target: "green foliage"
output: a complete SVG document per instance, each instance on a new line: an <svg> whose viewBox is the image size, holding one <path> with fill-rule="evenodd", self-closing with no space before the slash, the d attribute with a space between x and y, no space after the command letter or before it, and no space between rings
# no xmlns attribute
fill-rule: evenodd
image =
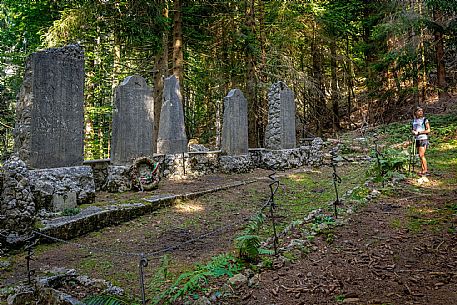
<svg viewBox="0 0 457 305"><path fill-rule="evenodd" d="M337 59L338 102L341 116L351 116L346 111L354 99L364 103L368 94L370 101L383 100L379 103L380 111L391 110L408 99L404 96L421 92L416 81L436 70L433 36L433 27L443 27L447 54L454 52L457 24L454 20L445 25L433 19L432 10L438 10L451 16L456 9L454 0L428 0L423 3L421 13L415 8L397 1L364 1L360 0L312 1L263 1L243 2L220 0L216 1L183 1L182 15L185 73L183 91L186 130L189 138L197 138L203 143L214 144L220 128L224 98L230 89L239 88L246 93L249 103L249 118L261 138L264 133L268 111L266 97L271 83L281 79L294 91L300 118L311 132L322 127L328 129L332 124L332 115L319 113L316 109L327 109L327 97L320 86L332 82L330 58ZM11 153L13 143L14 103L21 84L25 60L30 53L46 47L55 47L77 42L84 46L86 78L85 88L85 159L108 158L110 153L112 98L114 88L128 75L139 74L145 77L151 86L157 71L156 58L172 45L173 10L171 1L123 0L90 1L84 0L61 1L49 0L2 0L0 4L0 135L0 153L4 159ZM322 76L321 84L316 84L316 73ZM336 54L329 54L330 46L335 47ZM168 45L163 45L165 38L169 38ZM167 8L170 16L163 16Z"/></svg>
<svg viewBox="0 0 457 305"><path fill-rule="evenodd" d="M410 157L406 151L389 148L383 151L382 153L377 156L375 152L372 153L372 159L373 157L372 165L370 173L375 175L375 180L379 182L388 180L393 178L402 179L405 177L401 174L403 170L407 168Z"/></svg>
<svg viewBox="0 0 457 305"><path fill-rule="evenodd" d="M370 192L370 189L364 186L358 186L353 190L351 194L351 198L355 200L362 200L366 198Z"/></svg>
<svg viewBox="0 0 457 305"><path fill-rule="evenodd" d="M85 298L83 301L86 305L134 305L134 304L122 300L116 297L108 295L96 295L98 296L93 296Z"/></svg>
<svg viewBox="0 0 457 305"><path fill-rule="evenodd" d="M231 277L242 270L241 264L237 263L235 258L228 254L222 254L212 258L208 264L204 265L197 264L194 270L181 274L171 286L153 300L153 304L158 304L163 302L168 303L172 303L184 296L199 290L208 282L208 278L212 277L216 278L224 276Z"/></svg>
<svg viewBox="0 0 457 305"><path fill-rule="evenodd" d="M320 228L322 224L323 224L327 225L325 227L332 225L335 223L335 219L332 216L328 215L317 215L313 220L312 224L311 225L311 229L316 232L320 232L321 230Z"/></svg>
<svg viewBox="0 0 457 305"><path fill-rule="evenodd" d="M457 115L454 113L450 114L442 115L435 115L427 116L430 122L431 129L431 133L430 137L433 142L438 143L443 142L447 142L452 139L457 139L457 132L456 134L457 126Z"/></svg>
<svg viewBox="0 0 457 305"><path fill-rule="evenodd" d="M273 251L269 250L260 248L261 242L260 237L258 233L265 220L265 216L263 213L259 213L253 217L247 225L242 234L235 239L235 247L237 248L240 258L241 258L249 262L254 262L258 261L260 254L266 254L271 255Z"/></svg>
<svg viewBox="0 0 457 305"><path fill-rule="evenodd" d="M410 140L412 136L411 133L411 122L409 121L407 122L401 122L393 123L388 125L384 125L379 127L379 131L384 136L386 144L396 144L405 140L406 139Z"/></svg>
<svg viewBox="0 0 457 305"><path fill-rule="evenodd" d="M169 271L170 258L169 255L164 255L161 259L159 267L156 271L153 278L149 284L148 287L148 292L149 292L153 295L158 295L162 289L162 288L169 279L171 275Z"/></svg>
<svg viewBox="0 0 457 305"><path fill-rule="evenodd" d="M81 208L65 208L61 213L62 216L73 216L79 214L81 210L79 209Z"/></svg>

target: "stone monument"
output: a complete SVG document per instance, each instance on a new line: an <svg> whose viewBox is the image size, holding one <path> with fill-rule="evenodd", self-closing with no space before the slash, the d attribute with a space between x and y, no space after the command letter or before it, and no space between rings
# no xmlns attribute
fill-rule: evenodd
<svg viewBox="0 0 457 305"><path fill-rule="evenodd" d="M181 92L178 79L174 75L164 79L164 87L162 107L161 111L158 135L157 144L157 153L164 154L175 154L187 152L187 138L185 130L184 117Z"/></svg>
<svg viewBox="0 0 457 305"><path fill-rule="evenodd" d="M265 148L273 150L291 149L296 147L295 109L294 93L281 81L272 85L269 91L268 96L269 109L268 116L268 122L265 134Z"/></svg>
<svg viewBox="0 0 457 305"><path fill-rule="evenodd" d="M224 110L222 131L221 150L223 154L232 155L243 155L248 154L248 127L247 106L247 102L242 92L238 89L232 89L224 99Z"/></svg>
<svg viewBox="0 0 457 305"><path fill-rule="evenodd" d="M15 140L15 153L31 168L50 168L83 165L84 135L84 54L82 48L77 45L71 45L60 48L55 48L33 53L28 59L26 64L24 81L18 97L16 113Z"/></svg>
<svg viewBox="0 0 457 305"><path fill-rule="evenodd" d="M148 87L144 78L137 75L127 77L116 89L115 96L115 103L113 111L111 163L115 165L124 165L131 164L133 160L139 157L144 156L152 157L154 152L153 125L154 127L154 103L152 90Z"/></svg>

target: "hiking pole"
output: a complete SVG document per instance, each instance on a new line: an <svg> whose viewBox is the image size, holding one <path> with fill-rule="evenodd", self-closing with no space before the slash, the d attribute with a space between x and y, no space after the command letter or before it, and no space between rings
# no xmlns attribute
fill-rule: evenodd
<svg viewBox="0 0 457 305"><path fill-rule="evenodd" d="M415 171L416 157L417 152L415 137L413 137L413 158L412 169L413 173Z"/></svg>
<svg viewBox="0 0 457 305"><path fill-rule="evenodd" d="M413 162L415 146L415 139L413 135L412 138L409 152L410 152L408 168L408 172L411 173Z"/></svg>

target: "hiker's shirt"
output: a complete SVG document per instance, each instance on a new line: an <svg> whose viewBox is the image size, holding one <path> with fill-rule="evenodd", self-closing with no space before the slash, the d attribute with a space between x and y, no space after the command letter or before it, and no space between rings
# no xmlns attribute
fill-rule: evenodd
<svg viewBox="0 0 457 305"><path fill-rule="evenodd" d="M417 118L413 120L413 130L419 132L419 133L425 131L426 129L426 123L429 121L424 117L420 118ZM428 139L427 134L420 134L416 135L416 140L426 140Z"/></svg>

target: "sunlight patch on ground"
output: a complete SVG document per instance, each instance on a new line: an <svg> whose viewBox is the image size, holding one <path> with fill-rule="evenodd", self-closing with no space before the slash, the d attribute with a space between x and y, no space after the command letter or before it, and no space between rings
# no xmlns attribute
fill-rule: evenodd
<svg viewBox="0 0 457 305"><path fill-rule="evenodd" d="M177 212L189 214L199 212L201 212L205 210L203 206L194 202L184 202L176 205L174 208Z"/></svg>
<svg viewBox="0 0 457 305"><path fill-rule="evenodd" d="M415 213L424 214L432 214L437 212L437 210L436 209L426 208L413 208L413 210Z"/></svg>
<svg viewBox="0 0 457 305"><path fill-rule="evenodd" d="M298 174L291 174L293 175L289 175L287 178L298 182L302 182L309 179L310 178L306 178L302 175Z"/></svg>

